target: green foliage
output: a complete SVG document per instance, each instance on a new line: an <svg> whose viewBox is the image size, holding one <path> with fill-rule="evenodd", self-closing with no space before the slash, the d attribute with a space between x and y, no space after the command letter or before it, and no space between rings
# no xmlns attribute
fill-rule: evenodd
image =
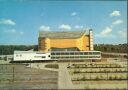
<svg viewBox="0 0 128 90"><path fill-rule="evenodd" d="M26 50L34 49L34 51L37 51L38 50L38 46L36 45L0 45L0 55L9 55L13 54L15 50L28 51Z"/></svg>
<svg viewBox="0 0 128 90"><path fill-rule="evenodd" d="M95 44L94 46L94 50L98 50L104 52L110 52L123 53L127 53L128 51L128 44L121 44L117 45L107 44ZM10 55L14 53L14 50L18 50L25 51L32 49L34 49L34 51L37 51L38 49L38 45L0 45L0 55ZM126 58L128 57L126 56L125 56Z"/></svg>
<svg viewBox="0 0 128 90"><path fill-rule="evenodd" d="M111 76L109 76L109 80L112 80L114 78Z"/></svg>
<svg viewBox="0 0 128 90"><path fill-rule="evenodd" d="M59 65L57 64L48 64L44 66L47 68L53 68L58 69L59 67Z"/></svg>
<svg viewBox="0 0 128 90"><path fill-rule="evenodd" d="M96 75L95 80L99 80L100 78L101 77L97 76Z"/></svg>
<svg viewBox="0 0 128 90"><path fill-rule="evenodd" d="M94 46L94 50L96 50L104 52L109 52L122 53L127 53L128 51L128 44L120 44L116 45L108 44L95 44Z"/></svg>

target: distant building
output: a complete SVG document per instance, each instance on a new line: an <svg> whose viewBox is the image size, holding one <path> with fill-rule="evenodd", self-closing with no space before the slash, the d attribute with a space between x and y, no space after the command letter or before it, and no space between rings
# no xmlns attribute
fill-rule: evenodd
<svg viewBox="0 0 128 90"><path fill-rule="evenodd" d="M13 55L0 55L0 60L5 60L6 61L13 60Z"/></svg>
<svg viewBox="0 0 128 90"><path fill-rule="evenodd" d="M92 30L87 30L89 31L85 30L87 31L75 32L47 32L45 31L39 32L38 43L38 47L39 51L47 52L50 51L88 51L93 50L93 37Z"/></svg>

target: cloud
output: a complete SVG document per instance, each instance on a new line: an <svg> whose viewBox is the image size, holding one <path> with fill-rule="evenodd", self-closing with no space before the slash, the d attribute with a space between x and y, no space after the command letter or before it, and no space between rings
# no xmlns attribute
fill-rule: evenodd
<svg viewBox="0 0 128 90"><path fill-rule="evenodd" d="M6 30L3 32L10 33L16 33L16 30L14 29L9 29L11 30Z"/></svg>
<svg viewBox="0 0 128 90"><path fill-rule="evenodd" d="M72 16L76 16L78 14L76 12L72 12L71 15Z"/></svg>
<svg viewBox="0 0 128 90"><path fill-rule="evenodd" d="M117 20L112 23L113 25L117 25L123 23L123 21L119 19L120 20Z"/></svg>
<svg viewBox="0 0 128 90"><path fill-rule="evenodd" d="M11 32L15 33L16 31L17 30L14 29L10 30Z"/></svg>
<svg viewBox="0 0 128 90"><path fill-rule="evenodd" d="M110 14L111 18L113 16L120 16L120 11L114 10L116 11L114 11Z"/></svg>
<svg viewBox="0 0 128 90"><path fill-rule="evenodd" d="M42 31L50 31L50 27L49 26L45 26L44 25L40 26L39 30Z"/></svg>
<svg viewBox="0 0 128 90"><path fill-rule="evenodd" d="M0 24L13 25L17 24L16 23L10 19L1 19L0 22Z"/></svg>
<svg viewBox="0 0 128 90"><path fill-rule="evenodd" d="M25 33L21 31L22 32L18 32L22 35Z"/></svg>
<svg viewBox="0 0 128 90"><path fill-rule="evenodd" d="M112 32L112 29L108 27L106 27L100 34L103 36L107 36L108 34Z"/></svg>
<svg viewBox="0 0 128 90"><path fill-rule="evenodd" d="M78 29L82 29L83 28L82 24L80 27L80 25L76 25L75 28Z"/></svg>
<svg viewBox="0 0 128 90"><path fill-rule="evenodd" d="M66 24L63 24L59 26L59 29L66 30L71 30L71 26Z"/></svg>
<svg viewBox="0 0 128 90"><path fill-rule="evenodd" d="M109 34L110 36L110 34L112 31L113 30L109 27L107 27L103 30L101 31L103 32L101 32L95 36L99 37L107 37ZM112 36L113 35L111 35L111 36Z"/></svg>
<svg viewBox="0 0 128 90"><path fill-rule="evenodd" d="M121 30L117 32L120 38L125 39L127 39L127 30Z"/></svg>

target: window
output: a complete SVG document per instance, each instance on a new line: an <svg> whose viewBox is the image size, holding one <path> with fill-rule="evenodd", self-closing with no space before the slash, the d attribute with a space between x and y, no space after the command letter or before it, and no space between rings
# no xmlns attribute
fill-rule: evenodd
<svg viewBox="0 0 128 90"><path fill-rule="evenodd" d="M89 55L93 55L93 52L89 52Z"/></svg>
<svg viewBox="0 0 128 90"><path fill-rule="evenodd" d="M60 55L60 53L56 53L56 55Z"/></svg>
<svg viewBox="0 0 128 90"><path fill-rule="evenodd" d="M46 58L46 56L42 56L42 58Z"/></svg>
<svg viewBox="0 0 128 90"><path fill-rule="evenodd" d="M74 58L74 56L70 56L70 58Z"/></svg>
<svg viewBox="0 0 128 90"><path fill-rule="evenodd" d="M65 55L69 55L69 53L65 53Z"/></svg>
<svg viewBox="0 0 128 90"><path fill-rule="evenodd" d="M51 57L51 59L55 59L55 57Z"/></svg>
<svg viewBox="0 0 128 90"><path fill-rule="evenodd" d="M47 56L50 57L50 55Z"/></svg>
<svg viewBox="0 0 128 90"><path fill-rule="evenodd" d="M64 55L64 53L61 53L61 55Z"/></svg>
<svg viewBox="0 0 128 90"><path fill-rule="evenodd" d="M84 52L84 55L88 55L88 52Z"/></svg>
<svg viewBox="0 0 128 90"><path fill-rule="evenodd" d="M80 56L80 58L84 58L84 56Z"/></svg>
<svg viewBox="0 0 128 90"><path fill-rule="evenodd" d="M38 52L35 54L44 54L46 53L42 53Z"/></svg>
<svg viewBox="0 0 128 90"><path fill-rule="evenodd" d="M79 52L75 52L75 55L79 55Z"/></svg>
<svg viewBox="0 0 128 90"><path fill-rule="evenodd" d="M55 55L55 53L51 53L51 55Z"/></svg>
<svg viewBox="0 0 128 90"><path fill-rule="evenodd" d="M69 58L67 55L65 58Z"/></svg>
<svg viewBox="0 0 128 90"><path fill-rule="evenodd" d="M79 56L75 56L74 58L79 58Z"/></svg>
<svg viewBox="0 0 128 90"><path fill-rule="evenodd" d="M71 54L70 52L70 55L74 55L73 51Z"/></svg>
<svg viewBox="0 0 128 90"><path fill-rule="evenodd" d="M99 55L101 53L99 52L94 52L93 51L94 55Z"/></svg>
<svg viewBox="0 0 128 90"><path fill-rule="evenodd" d="M83 58L88 58L88 56L83 56Z"/></svg>
<svg viewBox="0 0 128 90"><path fill-rule="evenodd" d="M80 55L83 55L85 53L81 52L80 51Z"/></svg>

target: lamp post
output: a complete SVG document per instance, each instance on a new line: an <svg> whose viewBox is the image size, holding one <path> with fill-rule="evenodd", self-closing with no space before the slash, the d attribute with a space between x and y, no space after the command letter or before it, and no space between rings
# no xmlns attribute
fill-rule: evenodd
<svg viewBox="0 0 128 90"><path fill-rule="evenodd" d="M13 69L13 83L14 81L14 65L12 71Z"/></svg>
<svg viewBox="0 0 128 90"><path fill-rule="evenodd" d="M30 69L31 67L31 58L30 60Z"/></svg>

